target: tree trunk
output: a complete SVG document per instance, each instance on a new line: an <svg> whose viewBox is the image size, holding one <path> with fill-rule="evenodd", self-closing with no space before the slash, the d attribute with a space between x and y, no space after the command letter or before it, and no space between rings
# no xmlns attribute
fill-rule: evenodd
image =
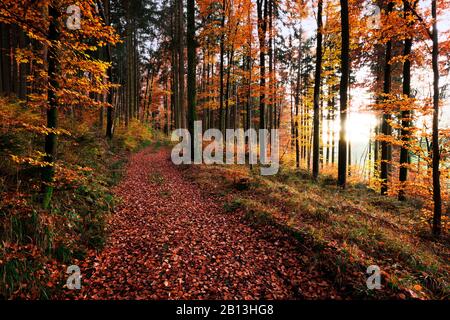
<svg viewBox="0 0 450 320"><path fill-rule="evenodd" d="M388 189L389 163L391 159L391 152L392 152L390 144L386 141L384 139L381 143L381 171L380 175L381 183L381 195L387 195ZM384 72L384 78L383 91L384 95L383 99L388 99L387 95L389 95L391 90L391 67L390 62L392 55L392 42L393 41L389 40L386 45L385 61ZM392 132L392 129L389 123L391 119L391 115L385 111L382 118L382 126L381 128L383 136L386 137L391 136ZM389 2L388 7L387 13L390 14L393 9L393 2Z"/></svg>
<svg viewBox="0 0 450 320"><path fill-rule="evenodd" d="M268 122L268 128L271 129L274 127L274 118L273 114L275 97L274 94L274 80L275 82L274 73L274 65L273 61L274 57L273 36L273 10L274 0L268 0L269 4L268 3L269 11L268 9L269 23L269 40L268 38L269 44L268 52L269 64L269 84L268 115L269 113Z"/></svg>
<svg viewBox="0 0 450 320"><path fill-rule="evenodd" d="M27 95L27 83L28 65L25 63L20 63L19 68L19 90L18 95L20 99L25 100ZM24 31L20 29L19 36L19 45L21 49L22 49L26 48L29 42L29 40Z"/></svg>
<svg viewBox="0 0 450 320"><path fill-rule="evenodd" d="M131 38L132 40L131 29L131 13L130 2L127 3L126 24L126 64L127 62L126 71L126 80L125 85L126 89L125 96L125 106L124 104L125 110L124 109L125 117L125 126L128 127L131 115L132 100L131 95L132 97L132 89L131 84L132 80L131 75L131 56L132 54L131 49L132 43Z"/></svg>
<svg viewBox="0 0 450 320"><path fill-rule="evenodd" d="M48 86L48 99L47 120L47 128L52 129L57 129L57 107L58 105L56 93L59 85L57 80L58 66L58 62L56 42L59 38L58 23L59 13L55 7L51 6L49 8L50 23L49 28L48 39L50 43L48 50L48 77L49 81ZM45 154L44 161L49 164L43 167L42 171L43 189L43 205L44 209L47 209L51 201L53 190L53 185L55 168L57 137L54 132L49 132L45 138Z"/></svg>
<svg viewBox="0 0 450 320"><path fill-rule="evenodd" d="M327 118L326 116L327 124L327 134L326 132L327 137L326 150L325 164L329 166L330 160L331 142L332 138L331 137L333 129L331 125L331 117L332 103L331 98L333 94L331 85L328 85L328 89L327 110Z"/></svg>
<svg viewBox="0 0 450 320"><path fill-rule="evenodd" d="M434 209L432 233L436 236L440 236L441 232L442 199L441 198L440 173L440 161L439 138L439 62L438 60L439 56L439 44L437 24L437 0L432 0L432 10L433 26L432 30L433 46L432 56L433 74L433 110L434 108L433 119L432 145L433 191Z"/></svg>
<svg viewBox="0 0 450 320"><path fill-rule="evenodd" d="M330 131L329 144L330 156L329 163L330 163L333 168L335 164L335 157L336 133L333 127L335 123L336 117L336 109L335 100L336 88L334 85L331 86L332 96L330 99Z"/></svg>
<svg viewBox="0 0 450 320"><path fill-rule="evenodd" d="M228 60L227 72L226 76L225 95L225 129L231 128L230 123L230 117L231 117L229 108L230 92L230 88L231 72L233 61L232 63L234 56L234 51L232 48L230 53L229 51L229 54L227 54Z"/></svg>
<svg viewBox="0 0 450 320"><path fill-rule="evenodd" d="M196 119L196 54L195 31L195 0L187 0L187 40L188 62L188 83L187 81L188 89L187 93L188 97L188 125L190 134L192 139L194 139L194 123ZM191 159L194 160L194 155L195 145L191 141Z"/></svg>
<svg viewBox="0 0 450 320"><path fill-rule="evenodd" d="M10 50L11 52L10 43L10 25L2 23L1 26L1 48L2 72L3 94L7 96L11 93L11 69Z"/></svg>
<svg viewBox="0 0 450 320"><path fill-rule="evenodd" d="M225 28L226 5L226 0L222 0L222 9L221 26L220 49L220 58L219 75L220 79L219 98L219 128L223 133L224 125L224 63L225 45L224 40L225 42L224 26Z"/></svg>
<svg viewBox="0 0 450 320"><path fill-rule="evenodd" d="M320 148L320 92L321 80L322 58L322 16L323 0L318 0L317 25L317 38L316 55L315 76L314 93L314 97L313 140L313 178L317 179L319 174Z"/></svg>
<svg viewBox="0 0 450 320"><path fill-rule="evenodd" d="M401 134L402 146L400 152L400 170L399 175L400 187L398 197L400 201L406 200L404 189L408 174L408 166L410 162L408 145L410 138L409 128L411 125L411 110L403 110L401 114L401 119L402 123ZM411 94L411 63L409 55L411 54L412 44L412 37L408 37L405 41L403 55L406 59L403 65L403 94L406 99L410 98ZM404 18L407 19L410 14L409 4L405 4L408 0L404 0ZM412 27L411 23L407 24Z"/></svg>
<svg viewBox="0 0 450 320"><path fill-rule="evenodd" d="M252 82L252 40L251 34L249 34L247 46L249 47L246 49L248 50L246 59L248 75L248 81L247 83L248 87L246 107L246 123L247 130L252 130L252 98L251 96L252 90L251 86ZM250 155L249 141L249 137L247 137L246 140L247 149ZM248 23L251 23L251 14L249 10L247 20L248 18ZM249 160L250 169L252 169L252 165Z"/></svg>
<svg viewBox="0 0 450 320"><path fill-rule="evenodd" d="M177 1L179 0L174 0L173 7L174 14L171 21L172 41L172 83L173 89L172 96L172 100L174 112L173 119L174 117L174 125L176 129L181 128L181 115L179 103L179 94L178 89L179 91L178 78L178 65L179 67L178 60L178 34L179 36L178 27L178 16Z"/></svg>
<svg viewBox="0 0 450 320"><path fill-rule="evenodd" d="M266 129L265 118L265 101L266 97L265 93L266 87L265 71L266 41L268 6L268 0L258 0L257 3L258 25L258 32L260 48L260 129Z"/></svg>
<svg viewBox="0 0 450 320"><path fill-rule="evenodd" d="M113 102L113 91L111 88L107 94L107 102L109 105L107 109L106 126L106 137L111 140L113 136L113 122L114 118L113 107L114 109ZM110 14L110 0L103 0L104 12L104 17L106 25L110 25L111 21ZM107 61L111 63L112 62L111 51L111 46L108 44L105 48ZM112 66L110 66L107 71L108 80L112 83Z"/></svg>
<svg viewBox="0 0 450 320"><path fill-rule="evenodd" d="M301 83L302 77L301 78L302 65L302 34L301 21L300 24L299 41L298 54L297 77L296 81L294 101L295 105L295 120L294 125L295 143L295 147L296 169L300 168L300 152L299 129L299 110L301 106L300 103L301 87Z"/></svg>
<svg viewBox="0 0 450 320"><path fill-rule="evenodd" d="M349 72L349 47L350 43L349 20L349 15L348 0L340 0L341 6L341 36L342 40L341 61L340 99L340 130L339 135L338 158L338 183L340 187L344 188L346 187L347 173L347 137L346 133L347 113L348 92Z"/></svg>
<svg viewBox="0 0 450 320"><path fill-rule="evenodd" d="M183 4L183 0L178 0L178 32L179 30L178 37L178 48L179 62L178 71L179 81L178 79L179 89L178 95L179 103L178 103L180 110L181 118L181 122L180 124L182 128L186 128L186 111L184 98L185 88L185 77L184 42L184 17Z"/></svg>

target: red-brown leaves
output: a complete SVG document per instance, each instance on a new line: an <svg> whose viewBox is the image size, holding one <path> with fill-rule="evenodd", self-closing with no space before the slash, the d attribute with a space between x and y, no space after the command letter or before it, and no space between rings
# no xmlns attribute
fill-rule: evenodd
<svg viewBox="0 0 450 320"><path fill-rule="evenodd" d="M90 262L92 269L83 279L83 287L78 298L87 299L257 299L324 298L338 295L327 281L320 278L319 273L311 273L303 271L301 254L293 241L274 232L267 236L267 230L255 230L244 223L240 214L225 213L217 200L204 196L196 185L182 177L182 173L168 159L166 151L147 149L131 157L125 180L114 190L123 201L110 223L111 236L108 247Z"/></svg>

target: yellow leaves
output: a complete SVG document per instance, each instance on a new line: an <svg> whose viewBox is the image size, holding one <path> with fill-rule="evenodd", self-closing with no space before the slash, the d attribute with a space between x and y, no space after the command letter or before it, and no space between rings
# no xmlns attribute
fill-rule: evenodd
<svg viewBox="0 0 450 320"><path fill-rule="evenodd" d="M29 61L26 57L20 56L16 54L16 62L19 64L26 63L30 62Z"/></svg>
<svg viewBox="0 0 450 320"><path fill-rule="evenodd" d="M22 1L10 0L2 0L2 5L0 15L2 22L8 24L15 24L26 33L29 38L40 44L32 47L16 49L14 57L17 64L32 64L31 72L27 77L30 86L41 89L29 94L27 107L34 107L45 108L47 104L48 74L46 63L46 52L42 48L52 46L57 52L60 71L56 76L59 85L58 92L58 104L63 105L82 104L88 106L98 106L91 94L103 94L113 86L107 80L106 73L111 64L93 58L92 53L109 44L114 44L120 41L119 36L112 27L105 25L103 20L95 10L95 2L91 0L79 0L74 3L63 1L57 2L59 12L66 12L67 6L74 4L80 7L83 17L82 21L83 27L75 32L66 28L67 14L63 15L59 21L60 25L60 36L58 41L49 42L47 38L49 20L47 11L42 9L48 5L49 0L41 0L39 6L23 6ZM67 134L67 132L59 131L50 131L45 128L32 125L24 125L28 130L43 134L53 133L58 134Z"/></svg>
<svg viewBox="0 0 450 320"><path fill-rule="evenodd" d="M398 55L394 57L388 62L392 65L396 63L402 63L402 64L411 59L411 55Z"/></svg>
<svg viewBox="0 0 450 320"><path fill-rule="evenodd" d="M125 145L128 150L133 150L139 146L142 141L148 141L152 139L152 135L148 127L136 120L132 120L129 125L128 129L121 127L117 129L116 135L121 137L124 141Z"/></svg>
<svg viewBox="0 0 450 320"><path fill-rule="evenodd" d="M22 157L14 155L11 154L10 156L12 161L19 165L26 164L36 167L44 167L55 166L55 163L52 163L44 161L30 157Z"/></svg>
<svg viewBox="0 0 450 320"><path fill-rule="evenodd" d="M62 135L71 136L71 133L68 131L64 129L54 129L43 126L36 126L25 123L22 123L22 126L28 130L33 132L45 135L53 134L58 135Z"/></svg>

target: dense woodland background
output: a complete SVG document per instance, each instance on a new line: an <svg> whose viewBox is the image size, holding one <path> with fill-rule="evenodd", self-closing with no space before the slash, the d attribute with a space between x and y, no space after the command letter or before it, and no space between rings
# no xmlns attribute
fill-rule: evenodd
<svg viewBox="0 0 450 320"><path fill-rule="evenodd" d="M450 51L449 24L450 4L448 0L317 0L180 0L162 1L140 0L40 0L2 0L0 7L0 160L0 298L51 298L59 295L64 275L61 267L83 260L101 250L107 238L107 225L118 199L111 188L120 183L129 154L150 146L165 147L174 128L188 128L192 133L194 120L202 120L204 131L210 128L281 129L281 171L278 176L265 179L256 175L253 166L203 167L186 174L203 188L219 195L216 189L252 190L226 199L225 211L243 210L252 214L246 218L282 226L317 249L323 259L335 265L337 256L346 265L328 270L336 286L348 286L351 271L360 274L368 255L406 270L383 275L393 295L417 298L448 298L448 237L450 205L450 143L448 81ZM377 118L362 160L355 166L346 124L349 113L368 112ZM71 4L81 9L80 28L69 28L67 22L75 22ZM352 286L350 297L359 294L373 298L373 293L359 291ZM357 96L361 88L371 93L369 99ZM298 222L296 216L283 217L285 211L304 215Z"/></svg>

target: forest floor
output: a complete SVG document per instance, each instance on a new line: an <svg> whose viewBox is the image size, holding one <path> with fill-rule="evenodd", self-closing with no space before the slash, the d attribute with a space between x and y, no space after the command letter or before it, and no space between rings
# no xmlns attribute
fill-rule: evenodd
<svg viewBox="0 0 450 320"><path fill-rule="evenodd" d="M303 252L294 239L271 226L256 229L248 225L240 214L229 214L217 199L206 195L193 183L185 178L180 170L172 164L167 148L157 149L149 147L131 156L124 179L113 192L122 199L111 220L109 227L110 238L106 247L101 253L85 263L88 269L83 275L83 288L76 298L93 299L258 299L341 298L331 283L319 272L305 268Z"/></svg>
<svg viewBox="0 0 450 320"><path fill-rule="evenodd" d="M265 185L248 173L248 169L220 166L176 166L171 163L169 149L153 146L131 155L121 183L113 191L121 201L111 219L108 230L110 236L104 250L97 254L93 254L82 263L83 285L81 291L66 291L68 298L83 299L338 299L361 298L429 298L435 296L445 298L448 293L446 285L448 265L432 254L431 268L420 259L429 257L429 252L422 253L422 247L412 247L419 255L409 253L410 243L406 242L404 248L391 241L384 229L381 236L372 230L367 223L358 222L360 216L365 213L361 206L351 207L348 198L340 199L341 195L307 187L303 190L293 191L289 185L273 185L274 181L264 180ZM375 262L382 267L383 290L368 290L366 286L366 268ZM304 219L283 219L282 215L292 209L292 201L308 192L318 203L305 202L300 207ZM327 195L333 196L343 208L341 214L351 220L334 219L323 202L329 200ZM387 225L400 241L404 240L402 230L382 217L371 216L378 224ZM312 226L318 223L327 235L319 238ZM423 244L431 249L449 247L441 243L431 245ZM346 229L329 229L341 224ZM339 231L346 232L347 237L340 237ZM413 260L416 268L409 266L409 260ZM349 214L342 214L348 209L356 211ZM311 205L317 208L311 213ZM374 206L382 206L374 201ZM302 228L296 227L300 221Z"/></svg>

